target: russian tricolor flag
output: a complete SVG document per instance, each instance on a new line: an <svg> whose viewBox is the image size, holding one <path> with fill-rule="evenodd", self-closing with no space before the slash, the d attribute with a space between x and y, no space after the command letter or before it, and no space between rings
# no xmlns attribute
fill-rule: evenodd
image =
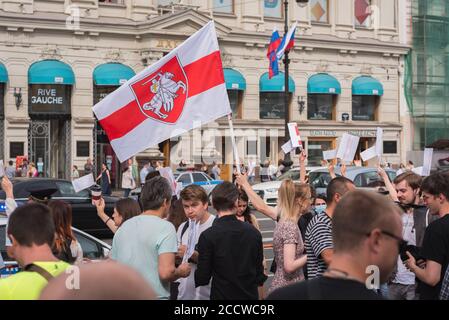
<svg viewBox="0 0 449 320"><path fill-rule="evenodd" d="M295 31L297 26L297 23L295 22L288 32L283 38L278 48L277 53L277 58L278 60L282 59L283 56L285 52L292 48L294 44Z"/></svg>
<svg viewBox="0 0 449 320"><path fill-rule="evenodd" d="M274 28L272 35L268 49L267 56L269 60L269 79L270 79L274 76L276 76L279 72L278 63L277 52L279 47L281 43L281 40L278 31Z"/></svg>

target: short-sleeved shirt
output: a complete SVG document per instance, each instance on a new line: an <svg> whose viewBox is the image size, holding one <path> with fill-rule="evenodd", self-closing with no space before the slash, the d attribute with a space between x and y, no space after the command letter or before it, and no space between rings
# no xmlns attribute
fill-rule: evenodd
<svg viewBox="0 0 449 320"><path fill-rule="evenodd" d="M185 278L180 278L178 281L180 284L178 288L178 300L210 300L210 284L206 286L200 286L196 288L195 285L194 275L196 268L196 263L190 263L191 268L191 272L189 276ZM180 226L177 231L178 243L188 246L188 240L190 236L191 229L187 228L186 232L182 233L183 228L187 222L183 222ZM199 225L194 242L196 247L201 233L211 227L215 219L215 215L210 215L208 219L204 223ZM188 227L192 227L190 223Z"/></svg>
<svg viewBox="0 0 449 320"><path fill-rule="evenodd" d="M289 244L296 244L295 260L303 255L304 251L304 246L298 225L295 221L289 220L283 220L283 221L278 222L274 231L273 242L274 259L275 259L277 267L269 292L271 292L277 288L287 286L287 285L304 279L303 271L301 267L293 273L287 273L284 269L284 245Z"/></svg>
<svg viewBox="0 0 449 320"><path fill-rule="evenodd" d="M420 298L424 300L437 299L439 298L441 287L449 261L449 214L446 215L430 224L427 228L424 237L421 253L426 260L431 260L441 265L441 271L440 280L437 285L432 287L424 283L421 284L420 289Z"/></svg>
<svg viewBox="0 0 449 320"><path fill-rule="evenodd" d="M43 276L36 272L28 271L23 271L9 277L0 280L0 300L37 300L39 297L41 292L47 284L48 282ZM49 272L54 278L66 270L70 266L67 262L60 261L54 262L33 262L37 265Z"/></svg>
<svg viewBox="0 0 449 320"><path fill-rule="evenodd" d="M166 253L177 253L177 240L175 228L171 223L156 216L146 215L139 215L128 220L119 228L114 236L111 255L112 259L132 267L140 273L144 277L155 292L159 299L168 299L170 295L169 282L162 282L159 277L158 268L159 255Z"/></svg>
<svg viewBox="0 0 449 320"><path fill-rule="evenodd" d="M307 267L308 279L312 279L323 274L326 270L327 266L321 255L324 250L333 248L332 233L332 220L326 213L318 215L315 215L309 223L306 230L305 245L307 256Z"/></svg>

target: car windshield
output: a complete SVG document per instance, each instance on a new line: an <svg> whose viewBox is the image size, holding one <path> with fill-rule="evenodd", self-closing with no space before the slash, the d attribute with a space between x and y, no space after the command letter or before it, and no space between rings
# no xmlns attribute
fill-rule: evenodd
<svg viewBox="0 0 449 320"><path fill-rule="evenodd" d="M332 180L330 175L329 172L312 172L310 173L309 174L309 184L315 188L327 188L328 184Z"/></svg>
<svg viewBox="0 0 449 320"><path fill-rule="evenodd" d="M288 179L295 180L299 180L300 172L299 170L289 170L276 179L280 181Z"/></svg>

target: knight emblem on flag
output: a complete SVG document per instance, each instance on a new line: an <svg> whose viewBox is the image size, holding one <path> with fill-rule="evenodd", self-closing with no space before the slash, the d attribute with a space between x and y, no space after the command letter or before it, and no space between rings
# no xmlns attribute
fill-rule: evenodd
<svg viewBox="0 0 449 320"><path fill-rule="evenodd" d="M174 124L179 118L183 111L184 105L186 101L188 92L188 84L187 77L176 55L160 68L151 74L131 84L130 85L140 109L146 116L162 122Z"/></svg>

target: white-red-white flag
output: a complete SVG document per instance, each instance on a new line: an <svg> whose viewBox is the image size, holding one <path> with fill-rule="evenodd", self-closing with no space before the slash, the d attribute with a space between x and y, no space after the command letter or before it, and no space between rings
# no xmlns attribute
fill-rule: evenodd
<svg viewBox="0 0 449 320"><path fill-rule="evenodd" d="M111 144L118 158L122 162L140 152L165 140L183 133L231 113L229 101L227 94L219 48L214 24L212 20L175 49L161 59L132 78L93 107L93 111L109 138Z"/></svg>

